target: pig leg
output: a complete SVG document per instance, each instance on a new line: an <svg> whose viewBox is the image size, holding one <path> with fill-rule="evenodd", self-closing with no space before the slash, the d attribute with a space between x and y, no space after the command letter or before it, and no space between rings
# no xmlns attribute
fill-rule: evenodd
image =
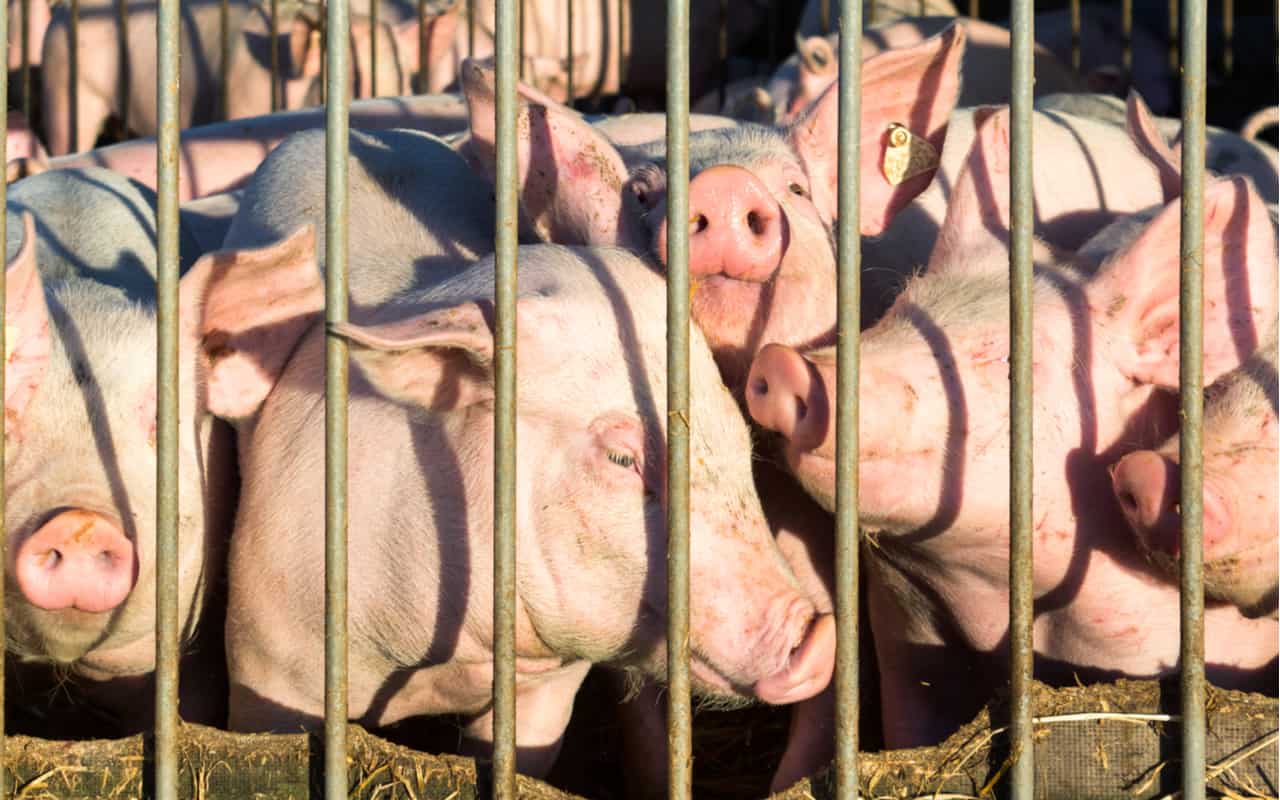
<svg viewBox="0 0 1280 800"><path fill-rule="evenodd" d="M70 99L64 80L60 87L51 76L45 83L45 118L49 150L52 155L63 155L93 148L98 135L112 110L110 101L96 94L82 83L80 87L73 141Z"/></svg>
<svg viewBox="0 0 1280 800"><path fill-rule="evenodd" d="M559 753L564 732L570 720L575 696L590 668L590 663L582 661L542 674L518 677L516 689L516 714L517 772L540 778L549 772ZM464 729L464 751L487 757L493 748L493 712L491 708L470 721Z"/></svg>
<svg viewBox="0 0 1280 800"><path fill-rule="evenodd" d="M666 723L667 719L665 691L655 683L646 681L634 696L619 703L618 714L621 726L623 764L628 778L626 782L626 796L631 800L647 800L666 797L667 789L668 761ZM625 683L625 677L619 674L619 683Z"/></svg>
<svg viewBox="0 0 1280 800"><path fill-rule="evenodd" d="M792 708L787 744L771 782L770 793L781 792L801 779L812 775L831 762L834 757L834 723L836 711L834 684L829 684L823 692L813 697L795 704Z"/></svg>

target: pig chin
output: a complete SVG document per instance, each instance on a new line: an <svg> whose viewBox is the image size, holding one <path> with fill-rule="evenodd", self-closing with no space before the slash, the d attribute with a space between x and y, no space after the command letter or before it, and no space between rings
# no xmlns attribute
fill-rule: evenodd
<svg viewBox="0 0 1280 800"><path fill-rule="evenodd" d="M28 607L20 615L10 614L6 623L8 627L7 646L11 651L25 659L69 665L83 658L108 639L116 612L92 613L71 609L52 612ZM9 608L22 608L25 604L11 593L6 599Z"/></svg>

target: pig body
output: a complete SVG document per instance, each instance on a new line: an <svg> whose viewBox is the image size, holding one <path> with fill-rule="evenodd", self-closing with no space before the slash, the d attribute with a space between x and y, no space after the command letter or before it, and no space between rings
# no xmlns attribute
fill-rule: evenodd
<svg viewBox="0 0 1280 800"><path fill-rule="evenodd" d="M549 766L589 662L605 661L635 666L656 674L662 670L662 508L656 494L661 473L662 390L661 280L649 266L623 251L572 251L542 247L521 249L521 399L517 547L526 554L518 567L517 702L521 769L539 773ZM480 307L492 292L492 262L482 262L391 310L360 315L374 324L345 327L357 354L350 401L350 605L352 674L349 715L375 726L418 714L454 712L469 716L468 737L489 740L492 649L491 530L492 418L484 385L471 381L486 369L483 353L448 352L490 340ZM308 330L258 413L241 430L244 495L233 541L227 642L232 680L231 726L243 730L284 729L318 722L323 706L323 493L322 395L323 327ZM799 666L813 612L769 537L751 484L748 434L701 341L695 342L693 415L700 455L715 464L716 497L704 494L701 465L694 480L694 574L715 598L694 594L695 675L701 691L733 696L763 692L791 657ZM436 375L419 359L438 352L417 333L447 333L446 361ZM591 385L592 408L572 408L562 400L566 386ZM728 606L745 602L745 588L764 600L739 617ZM403 588L395 598L374 588L388 578ZM740 652L730 657L718 638L724 633ZM284 618L290 619L290 642L278 636ZM734 625L730 619L765 619L764 625ZM264 582L281 588L265 604ZM280 507L297 509L281 528Z"/></svg>
<svg viewBox="0 0 1280 800"><path fill-rule="evenodd" d="M155 3L144 3L130 11L128 31L120 31L114 3L109 0L93 0L81 6L80 53L75 129L71 128L70 65L68 56L71 46L67 9L56 8L44 44L44 105L49 148L56 156L91 146L108 115L121 112L121 83L129 86L128 125L139 134L154 135L159 124L155 89ZM236 0L229 5L228 118L265 114L271 110L271 39L268 7L253 0ZM185 128L221 119L219 91L222 64L220 2L194 2L183 15L179 126ZM370 95L370 47L378 47L378 91L391 95L411 92L410 79L417 66L419 43L417 22L379 22L376 46L370 43L371 20L364 15L354 15L351 24L351 46L355 96ZM277 42L281 106L286 109L319 104L321 93L320 19L304 6L280 15ZM436 21L433 17L428 35L434 34Z"/></svg>
<svg viewBox="0 0 1280 800"><path fill-rule="evenodd" d="M1206 388L1203 437L1204 469L1204 590L1208 597L1234 605L1249 616L1276 616L1280 534L1278 530L1277 489L1280 479L1277 451L1277 354L1276 333L1274 328L1262 347L1240 367ZM1113 470L1113 484L1121 506L1136 535L1139 547L1166 578L1176 584L1180 575L1179 443L1176 437L1155 451L1139 451L1125 456Z"/></svg>
<svg viewBox="0 0 1280 800"><path fill-rule="evenodd" d="M153 693L155 567L155 195L104 169L52 173L25 180L9 193L7 343L11 351L6 374L6 520L10 550L7 579L13 588L6 610L7 652L76 676L91 701L119 714L124 732L148 726ZM215 724L225 715L225 696L215 677L221 672L220 646L199 639L205 627L218 628L204 613L206 599L219 583L236 490L230 430L204 413L196 373L193 337L181 336L179 448L179 622L186 663L215 680L189 686L181 701L185 718ZM194 327L190 297L201 277L188 271L181 288L184 332Z"/></svg>
<svg viewBox="0 0 1280 800"><path fill-rule="evenodd" d="M665 96L665 5L629 1L618 4L576 3L573 16L574 92L576 97L623 94L639 98L646 109ZM523 22L522 79L559 103L568 102L568 47L566 3L527 3ZM483 59L494 55L494 0L476 0L474 7L474 48L466 15L469 4L458 4L452 13L458 16L454 38L446 48L432 52L431 91L443 91L453 85L466 58ZM719 54L720 6L716 0L695 0L690 7L691 40L690 95L700 97L717 87L722 66ZM725 19L728 51L733 54L768 22L767 4L754 0L736 4Z"/></svg>
<svg viewBox="0 0 1280 800"><path fill-rule="evenodd" d="M179 199L183 202L208 195L227 192L243 185L271 150L287 137L297 132L324 128L324 109L295 110L198 126L180 133L179 158ZM461 97L456 95L425 95L352 101L350 112L350 124L353 129L380 130L391 128L409 128L439 135L454 133L466 129L466 109ZM157 184L156 139L147 137L80 153L27 163L31 172L92 166L108 167L154 190Z"/></svg>
<svg viewBox="0 0 1280 800"><path fill-rule="evenodd" d="M861 340L860 522L868 537L865 558L888 747L936 742L973 713L1006 676L1008 572L1008 151L1007 116L997 115L984 123L959 180L928 270L911 280L885 316ZM1163 389L1177 386L1176 331L1146 322L1177 310L1178 207L1171 204L1146 225L1129 226L1129 239L1064 264L1042 246L1038 251L1035 294L1033 579L1037 676L1051 682L1163 675L1177 663L1179 607L1176 588L1150 568L1125 530L1124 514L1112 498L1108 467L1128 450L1157 445L1177 426L1176 403ZM1263 204L1245 181L1237 178L1206 188L1206 381L1236 366L1256 347L1257 331L1276 315L1276 240ZM748 382L748 401L756 421L784 433L788 463L801 482L829 509L833 503L833 353L813 352L807 361L788 349L771 347L759 353ZM1205 612L1208 677L1220 685L1275 693L1276 621L1246 619L1234 608L1220 605Z"/></svg>
<svg viewBox="0 0 1280 800"><path fill-rule="evenodd" d="M1247 175L1266 203L1275 204L1280 196L1278 181L1280 155L1274 147L1220 128L1206 126L1205 167L1217 175ZM1036 108L1042 111L1059 112L1076 117L1088 117L1119 127L1125 127L1129 122L1126 101L1107 95L1106 94L1053 94L1036 99ZM1180 171L1181 120L1164 117L1150 117L1151 133L1159 135L1169 149L1170 157Z"/></svg>

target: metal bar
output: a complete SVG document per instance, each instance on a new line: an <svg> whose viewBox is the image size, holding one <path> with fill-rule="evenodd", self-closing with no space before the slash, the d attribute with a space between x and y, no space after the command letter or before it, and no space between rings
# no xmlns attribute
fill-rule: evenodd
<svg viewBox="0 0 1280 800"><path fill-rule="evenodd" d="M70 0L70 16L69 35L71 40L68 57L69 67L69 132L70 152L78 152L80 148L79 137L79 108L78 104L79 90L78 78L79 74L79 0Z"/></svg>
<svg viewBox="0 0 1280 800"><path fill-rule="evenodd" d="M128 29L128 0L116 0L118 43L118 55L120 75L119 80L119 103L118 110L123 134L128 138L129 124L129 113L131 86L131 70Z"/></svg>
<svg viewBox="0 0 1280 800"><path fill-rule="evenodd" d="M370 97L378 97L378 27L380 0L369 0L370 47Z"/></svg>
<svg viewBox="0 0 1280 800"><path fill-rule="evenodd" d="M31 36L30 23L30 6L31 0L21 0L20 7L20 23L21 27L20 48L21 52L20 85L22 96L22 111L29 125L32 124L31 111L31 83L30 40ZM7 32L5 44L7 65ZM6 77L6 97L7 95L7 75Z"/></svg>
<svg viewBox="0 0 1280 800"><path fill-rule="evenodd" d="M667 343L668 547L667 638L668 660L668 800L687 800L691 795L692 757L692 715L689 664L689 318L689 158L688 145L690 20L688 0L667 0L666 138L668 174Z"/></svg>
<svg viewBox="0 0 1280 800"><path fill-rule="evenodd" d="M221 119L225 120L230 118L230 89L228 77L231 54L231 39L229 25L229 0L220 0L220 42L219 93L220 113Z"/></svg>
<svg viewBox="0 0 1280 800"><path fill-rule="evenodd" d="M1016 800L1033 800L1035 787L1031 687L1033 670L1032 509L1033 504L1032 403L1032 289L1033 273L1032 240L1034 213L1032 174L1032 89L1034 82L1034 10L1032 0L1015 0L1011 7L1012 78L1010 142L1010 268L1011 274L1010 315L1010 407L1011 419L1010 444L1010 714L1012 766L1010 770L1011 796Z"/></svg>
<svg viewBox="0 0 1280 800"><path fill-rule="evenodd" d="M427 58L428 40L426 0L418 0L417 6L418 20L418 38L419 54L417 72L417 93L430 93L430 67Z"/></svg>
<svg viewBox="0 0 1280 800"><path fill-rule="evenodd" d="M821 32L824 36L829 33L831 28L830 23L830 0L820 0L820 26ZM873 6L872 17L873 21L875 17L875 11Z"/></svg>
<svg viewBox="0 0 1280 800"><path fill-rule="evenodd" d="M619 87L619 93L625 93L629 63L629 0L618 0L618 33Z"/></svg>
<svg viewBox="0 0 1280 800"><path fill-rule="evenodd" d="M496 146L495 315L494 540L493 564L494 568L493 791L494 800L516 800L515 614L516 594L516 544L515 540L517 445L516 416L516 317L518 224L517 185L517 34L521 32L517 15L519 0L498 0L495 11L496 97Z"/></svg>
<svg viewBox="0 0 1280 800"><path fill-rule="evenodd" d="M179 383L178 375L179 179L180 0L159 0L156 26L158 131L157 138L157 440L156 574L155 791L156 800L176 800L178 789L178 708L179 622L178 561L179 482L178 443Z"/></svg>
<svg viewBox="0 0 1280 800"><path fill-rule="evenodd" d="M324 779L326 800L345 800L348 796L347 753L348 687L348 572L347 555L348 511L347 507L348 441L348 347L342 338L330 334L326 338L325 394L325 672ZM348 312L348 180L350 73L349 0L328 0L326 30L329 34L327 56L325 238L326 320L329 325L347 320Z"/></svg>
<svg viewBox="0 0 1280 800"><path fill-rule="evenodd" d="M1127 80L1132 68L1132 34L1133 12L1133 0L1122 0L1122 33L1123 41L1122 64Z"/></svg>
<svg viewBox="0 0 1280 800"><path fill-rule="evenodd" d="M5 755L6 698L4 677L5 659L0 648L0 800L8 800L9 786ZM6 64L6 70L0 70L0 97L7 97L9 88L8 63L8 14L0 14L0 63ZM4 469L0 468L0 563L7 563L7 537L5 507L6 490ZM5 270L0 269L0 353L8 353L6 338L5 302L6 294ZM27 80L29 25L29 3L24 1L21 22L24 27L21 38L23 54L23 81ZM6 209L6 213L0 215L0 241L7 242L7 183L0 181L0 208ZM4 576L0 574L0 643L7 641L5 627L6 612ZM7 115L0 115L0 147L7 151ZM0 435L0 465L6 463L5 436ZM0 368L0 398L5 396L5 370ZM24 87L24 110L28 108L29 87ZM26 120L31 124L29 115Z"/></svg>
<svg viewBox="0 0 1280 800"><path fill-rule="evenodd" d="M1203 472L1202 455L1203 377L1202 356L1203 256L1206 72L1206 0L1188 2L1182 24L1182 163L1180 313L1180 393L1181 415L1180 446L1181 480L1180 495L1181 521L1181 642L1182 790L1184 800L1202 800L1205 796L1205 701L1203 565Z"/></svg>
<svg viewBox="0 0 1280 800"><path fill-rule="evenodd" d="M838 220L837 352L836 535L835 566L837 643L835 681L837 715L835 752L836 796L839 800L858 800L857 758L859 717L858 606L859 540L858 508L859 492L858 457L859 441L859 357L861 285L859 168L861 117L861 51L862 5L860 0L843 0L840 21L839 71Z"/></svg>
<svg viewBox="0 0 1280 800"><path fill-rule="evenodd" d="M1073 69L1079 71L1081 62L1081 15L1080 0L1070 0L1069 9L1072 38L1072 42L1071 61Z"/></svg>
<svg viewBox="0 0 1280 800"><path fill-rule="evenodd" d="M567 97L566 104L572 107L575 96L574 73L575 64L574 57L574 33L573 29L574 19L574 5L573 0L566 0L567 22Z"/></svg>
<svg viewBox="0 0 1280 800"><path fill-rule="evenodd" d="M275 112L280 109L280 79L278 13L279 0L270 0L269 11L269 31L270 35L269 62L271 87L270 100L270 111Z"/></svg>
<svg viewBox="0 0 1280 800"><path fill-rule="evenodd" d="M719 109L724 107L727 95L727 86L729 77L728 68L729 52L727 23L729 0L720 0L719 5L717 47L719 69L718 82L718 91Z"/></svg>
<svg viewBox="0 0 1280 800"><path fill-rule="evenodd" d="M969 5L969 11L968 16L976 20L979 16L979 8L980 4L979 0L970 0Z"/></svg>
<svg viewBox="0 0 1280 800"><path fill-rule="evenodd" d="M1226 77L1232 77L1234 70L1234 0L1223 0L1223 30L1224 34L1223 51L1223 67Z"/></svg>
<svg viewBox="0 0 1280 800"><path fill-rule="evenodd" d="M474 57L475 49L475 29L476 25L475 18L475 0L467 0L468 51L468 57Z"/></svg>
<svg viewBox="0 0 1280 800"><path fill-rule="evenodd" d="M1169 10L1168 31L1168 56L1170 69L1177 72L1179 63L1179 0L1169 0L1168 5Z"/></svg>

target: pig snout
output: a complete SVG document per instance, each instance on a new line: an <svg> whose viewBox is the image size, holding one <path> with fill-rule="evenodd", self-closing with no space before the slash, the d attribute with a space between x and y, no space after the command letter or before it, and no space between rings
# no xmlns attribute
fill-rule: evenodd
<svg viewBox="0 0 1280 800"><path fill-rule="evenodd" d="M781 209L762 182L747 170L737 166L719 165L702 171L690 182L688 195L690 226L689 257L689 274L697 276L723 275L740 280L764 283L779 267L786 248L787 230L786 221ZM663 262L667 262L667 223L664 218L658 231L657 250Z"/></svg>
<svg viewBox="0 0 1280 800"><path fill-rule="evenodd" d="M1179 470L1177 465L1154 451L1137 451L1127 455L1118 462L1112 472L1114 494L1131 526L1142 539L1142 543L1148 550L1175 555L1179 550L1180 520L1176 510L1179 499Z"/></svg>
<svg viewBox="0 0 1280 800"><path fill-rule="evenodd" d="M131 592L138 576L134 547L117 525L100 514L81 510L69 510L58 514L43 525L18 548L15 563L15 576L21 594L34 606L48 610L72 608L91 613L110 611L120 605Z"/></svg>
<svg viewBox="0 0 1280 800"><path fill-rule="evenodd" d="M755 695L765 702L776 705L794 703L815 696L826 688L833 672L835 647L835 631L834 618L829 614L816 617L804 628L800 639L791 650L787 665L781 670L758 681L753 688Z"/></svg>
<svg viewBox="0 0 1280 800"><path fill-rule="evenodd" d="M746 396L749 413L763 427L780 433L799 449L817 448L827 437L829 422L827 398L821 377L814 366L793 349L782 345L772 344L762 349L753 362L747 379Z"/></svg>

